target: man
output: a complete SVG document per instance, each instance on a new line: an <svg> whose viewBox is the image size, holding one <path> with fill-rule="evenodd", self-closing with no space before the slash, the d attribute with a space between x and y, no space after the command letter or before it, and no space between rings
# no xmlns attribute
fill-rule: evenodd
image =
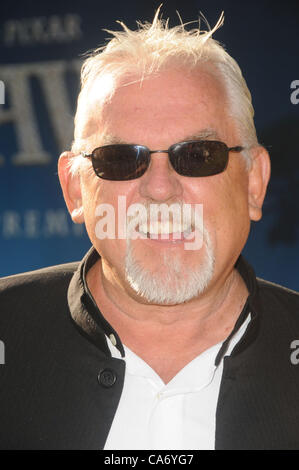
<svg viewBox="0 0 299 470"><path fill-rule="evenodd" d="M6 362L0 371L1 448L84 449L260 449L297 448L299 444L299 370L291 359L291 344L299 335L299 297L296 293L256 278L251 268L240 255L248 236L251 220L258 221L262 215L262 206L270 174L269 155L257 142L250 94L237 64L212 37L222 20L210 31L185 31L183 26L170 29L158 19L158 11L152 24L140 26L138 31L117 32L104 50L98 50L85 62L82 72L82 85L75 122L75 136L72 151L63 153L59 161L59 176L68 209L75 223L85 223L93 247L82 261L9 277L1 281L1 338L5 344ZM162 208L170 208L174 204L180 216L175 220L175 211L166 223L161 214ZM157 205L161 210L155 220L151 211Z"/></svg>

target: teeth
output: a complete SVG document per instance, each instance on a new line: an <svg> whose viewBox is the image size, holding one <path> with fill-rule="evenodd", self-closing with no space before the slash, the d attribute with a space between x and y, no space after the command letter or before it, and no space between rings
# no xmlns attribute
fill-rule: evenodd
<svg viewBox="0 0 299 470"><path fill-rule="evenodd" d="M189 224L185 224L181 225L180 223L175 223L173 224L172 222L166 223L161 222L157 222L152 224L148 227L148 224L144 223L144 224L139 225L139 232L141 232L145 234L149 233L151 235L158 235L178 233L191 233L192 229L190 225Z"/></svg>

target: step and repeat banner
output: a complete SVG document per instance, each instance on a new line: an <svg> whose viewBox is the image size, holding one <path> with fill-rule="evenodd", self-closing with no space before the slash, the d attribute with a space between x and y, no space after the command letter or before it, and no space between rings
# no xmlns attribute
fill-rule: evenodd
<svg viewBox="0 0 299 470"><path fill-rule="evenodd" d="M85 52L103 44L109 34L102 29L120 29L115 20L123 20L131 29L136 26L136 20L151 20L160 1L115 1L108 3L104 1L62 2L56 0L49 2L5 2L0 9L0 277L51 265L81 259L90 246L84 226L73 224L66 209L57 177L57 161L60 153L70 148L73 135L73 121L79 85L80 70ZM272 162L272 178L265 204L263 221L253 225L244 253L260 276L299 290L299 170L299 5L298 1L269 2L265 0L238 2L231 0L164 1L162 9L164 19L170 17L170 25L178 24L177 9L184 22L196 20L201 11L213 26L224 9L225 23L215 36L240 64L253 96L259 140L270 151Z"/></svg>

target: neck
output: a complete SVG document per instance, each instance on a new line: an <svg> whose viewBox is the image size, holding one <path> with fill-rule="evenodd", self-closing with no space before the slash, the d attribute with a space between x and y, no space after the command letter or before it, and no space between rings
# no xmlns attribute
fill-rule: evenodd
<svg viewBox="0 0 299 470"><path fill-rule="evenodd" d="M120 289L112 273L100 259L87 274L87 284L99 308L106 319L117 332L123 343L142 357L150 355L167 356L172 353L178 355L178 351L192 351L198 353L225 339L232 330L237 319L246 301L248 294L247 287L238 272L234 269L226 276L225 281L219 281L198 298L180 305L158 305L146 304L129 295L125 289Z"/></svg>

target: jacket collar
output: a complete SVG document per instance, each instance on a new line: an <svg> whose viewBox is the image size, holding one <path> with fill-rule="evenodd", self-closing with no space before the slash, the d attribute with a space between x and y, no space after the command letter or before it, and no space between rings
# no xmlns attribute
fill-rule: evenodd
<svg viewBox="0 0 299 470"><path fill-rule="evenodd" d="M259 304L259 299L257 278L253 269L241 254L236 263L235 267L243 279L247 287L249 294L243 309L238 318L232 331L228 337L223 343L215 359L215 365L218 365L225 354L228 348L231 339L241 326L249 314L251 315L251 320L248 325L245 333L234 349L231 355L239 353L251 344L257 336L259 327L258 316L258 312L260 311Z"/></svg>
<svg viewBox="0 0 299 470"><path fill-rule="evenodd" d="M100 257L93 246L87 253L79 264L72 278L69 286L67 295L70 312L72 318L80 332L96 345L106 356L111 357L111 353L107 344L105 335L108 337L113 334L116 340L116 346L124 358L125 354L124 349L117 332L111 326L104 317L97 306L87 285L86 279L86 275L88 271ZM251 320L243 337L234 350L239 351L248 345L255 339L258 329L258 324L257 320L259 308L258 283L253 269L245 260L241 254L235 266L242 277L247 287L249 294L248 298L231 334L223 343L215 361L215 365L218 365L225 353L232 337L240 327L250 313L251 315Z"/></svg>
<svg viewBox="0 0 299 470"><path fill-rule="evenodd" d="M100 350L104 352L106 356L111 357L111 353L107 344L105 334L109 337L112 333L116 339L116 344L123 358L125 354L123 346L116 332L106 320L97 306L87 285L86 279L86 275L88 271L95 263L99 259L99 255L96 250L92 247L83 258L73 276L69 286L67 295L70 312L72 318L82 334L95 344Z"/></svg>

